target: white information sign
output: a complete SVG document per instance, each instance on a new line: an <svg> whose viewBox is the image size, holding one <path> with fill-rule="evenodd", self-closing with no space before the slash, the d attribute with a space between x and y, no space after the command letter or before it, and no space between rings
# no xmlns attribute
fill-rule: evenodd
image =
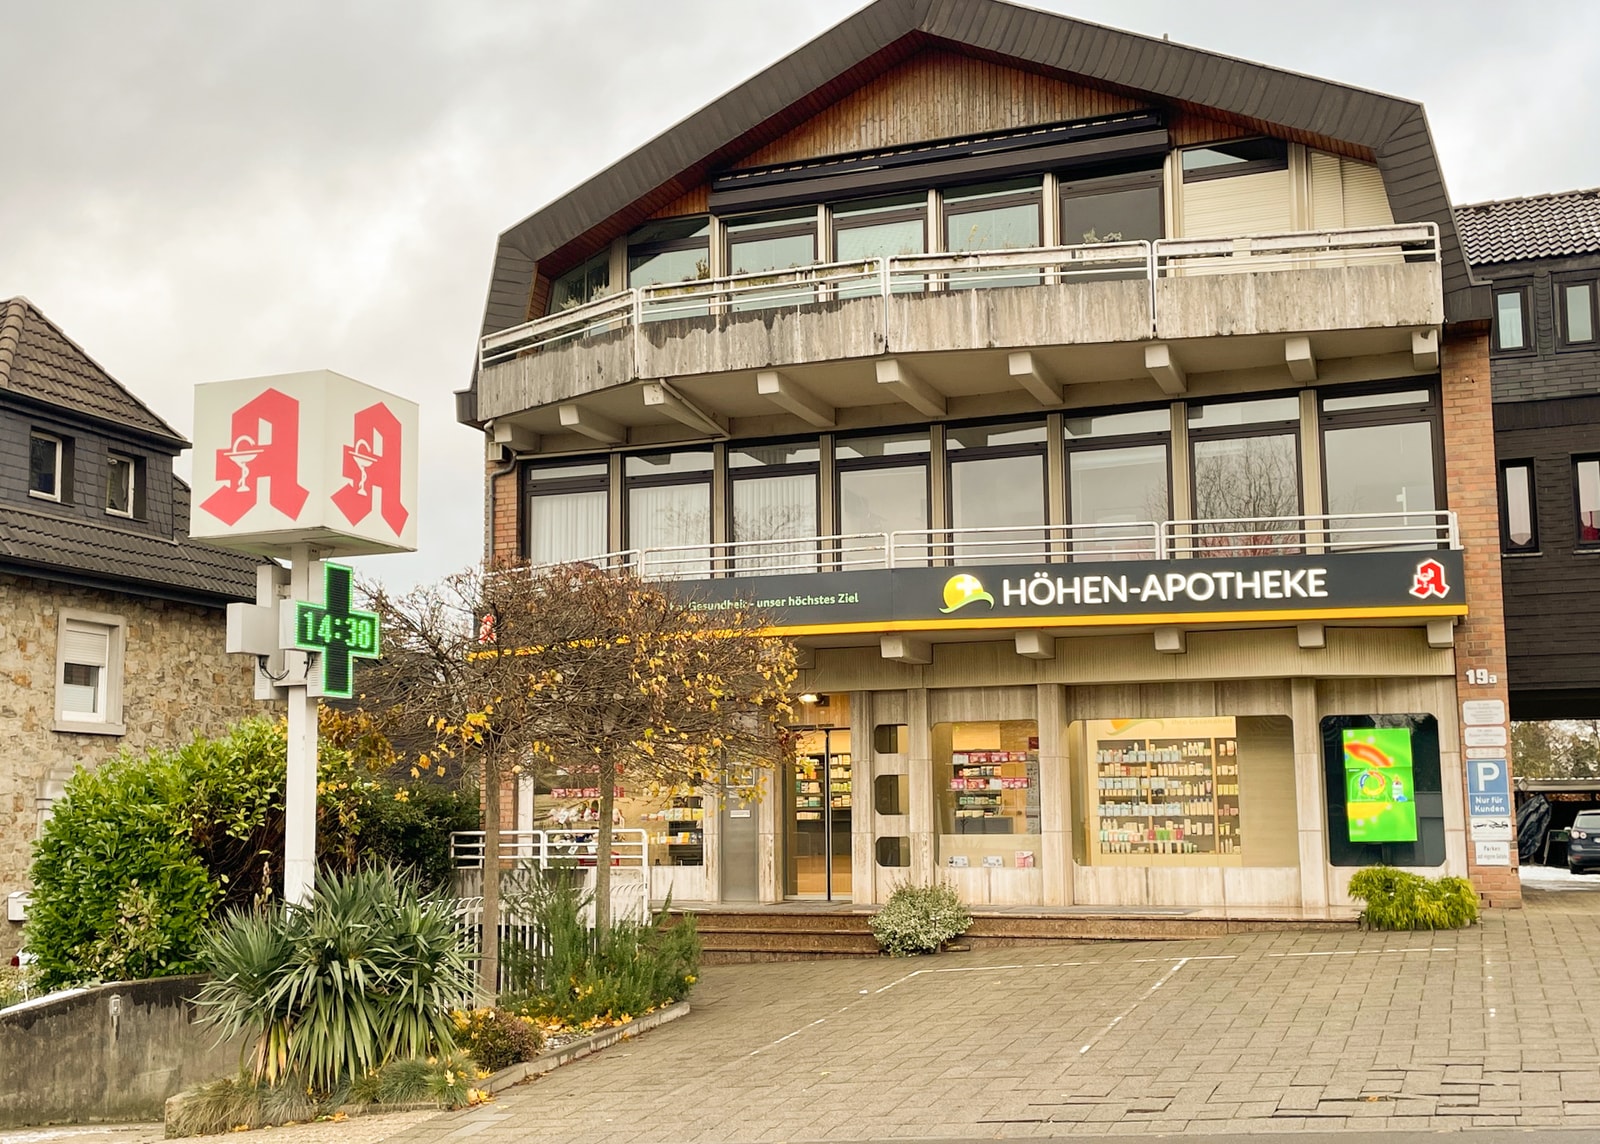
<svg viewBox="0 0 1600 1144"><path fill-rule="evenodd" d="M1509 841L1483 841L1475 838L1474 843L1476 864L1480 866L1507 866L1511 865Z"/></svg>
<svg viewBox="0 0 1600 1144"><path fill-rule="evenodd" d="M1504 726L1485 727L1479 726L1469 726L1464 729L1464 740L1468 747L1505 747L1508 743L1508 733Z"/></svg>
<svg viewBox="0 0 1600 1144"><path fill-rule="evenodd" d="M1470 726L1500 725L1506 723L1506 711L1504 702L1500 700L1470 700L1462 703L1463 722Z"/></svg>
<svg viewBox="0 0 1600 1144"><path fill-rule="evenodd" d="M1476 841L1510 842L1513 836L1512 821L1507 817L1476 818L1470 819L1471 836Z"/></svg>
<svg viewBox="0 0 1600 1144"><path fill-rule="evenodd" d="M1497 759L1504 759L1507 753L1505 746L1470 746L1466 748L1466 758L1470 760Z"/></svg>

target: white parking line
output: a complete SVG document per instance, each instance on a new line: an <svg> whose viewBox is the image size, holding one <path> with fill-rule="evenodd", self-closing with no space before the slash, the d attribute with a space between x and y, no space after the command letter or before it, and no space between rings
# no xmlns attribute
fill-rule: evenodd
<svg viewBox="0 0 1600 1144"><path fill-rule="evenodd" d="M1080 1055L1088 1053L1093 1047L1145 1001L1155 994L1170 978L1192 960L1199 960L1185 957L1179 960L1173 965L1142 995L1114 1018L1087 1042L1079 1048ZM1145 960L1160 960L1158 959L1141 959ZM1212 959L1226 959L1214 957Z"/></svg>

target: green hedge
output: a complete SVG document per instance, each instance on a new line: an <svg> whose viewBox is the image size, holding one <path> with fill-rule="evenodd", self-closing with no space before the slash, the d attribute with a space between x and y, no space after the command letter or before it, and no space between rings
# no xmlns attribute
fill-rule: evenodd
<svg viewBox="0 0 1600 1144"><path fill-rule="evenodd" d="M1470 925L1479 920L1479 905L1477 893L1468 880L1451 876L1430 878L1383 865L1361 869L1352 877L1349 891L1352 898L1367 903L1358 918L1362 925L1379 930L1455 929Z"/></svg>

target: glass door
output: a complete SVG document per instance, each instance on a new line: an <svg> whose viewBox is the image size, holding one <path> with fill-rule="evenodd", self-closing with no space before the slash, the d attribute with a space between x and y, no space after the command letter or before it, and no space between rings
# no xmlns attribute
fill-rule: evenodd
<svg viewBox="0 0 1600 1144"><path fill-rule="evenodd" d="M847 901L851 895L852 843L852 770L849 729L808 729L799 733L797 754L784 787L786 832L786 896Z"/></svg>

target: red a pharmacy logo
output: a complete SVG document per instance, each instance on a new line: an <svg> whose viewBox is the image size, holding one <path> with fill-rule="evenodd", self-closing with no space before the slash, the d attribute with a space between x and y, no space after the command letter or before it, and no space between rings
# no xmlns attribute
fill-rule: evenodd
<svg viewBox="0 0 1600 1144"><path fill-rule="evenodd" d="M410 514L401 501L402 457L403 442L401 424L384 403L379 403L355 413L353 429L353 442L343 447L343 474L348 483L330 498L351 524L358 524L372 512L374 493L381 492L380 515L397 537L401 535Z"/></svg>
<svg viewBox="0 0 1600 1144"><path fill-rule="evenodd" d="M1437 596L1442 599L1448 596L1450 588L1445 579L1445 569L1439 561L1434 559L1427 559L1417 565L1413 585L1409 592L1420 599L1426 599L1431 596Z"/></svg>
<svg viewBox="0 0 1600 1144"><path fill-rule="evenodd" d="M298 481L299 402L278 390L269 388L232 413L228 447L216 450L215 479L222 484L200 506L225 524L233 525L256 506L262 479L270 481L268 499L271 506L292 520L297 519L310 493Z"/></svg>

